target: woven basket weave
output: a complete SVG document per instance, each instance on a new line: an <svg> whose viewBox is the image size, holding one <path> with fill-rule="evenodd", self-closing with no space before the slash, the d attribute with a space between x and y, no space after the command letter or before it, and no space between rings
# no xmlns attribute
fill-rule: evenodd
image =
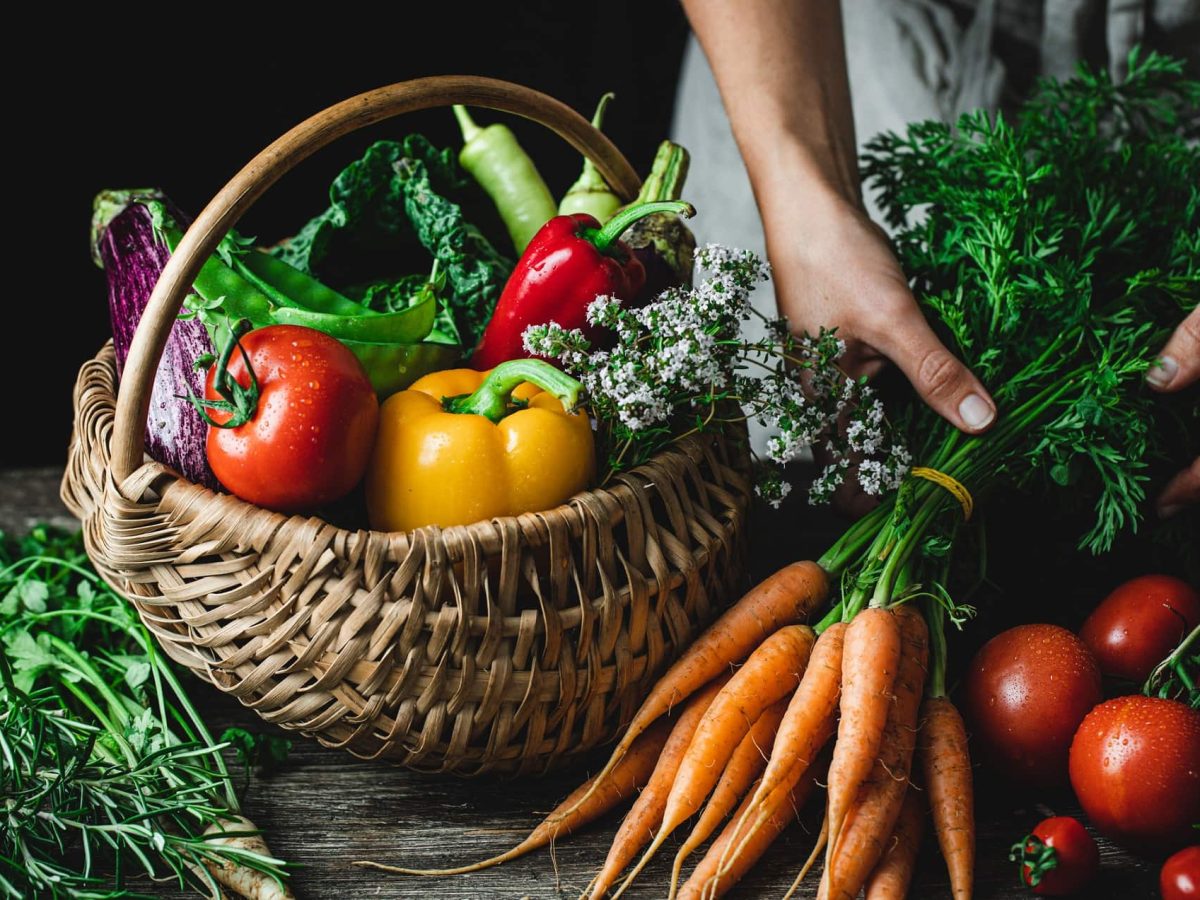
<svg viewBox="0 0 1200 900"><path fill-rule="evenodd" d="M743 433L693 435L601 489L580 494L556 509L451 528L395 533L344 530L320 519L276 514L194 484L143 455L143 432L151 383L171 323L200 264L251 203L287 169L343 133L405 111L459 102L513 112L551 127L588 156L621 194L633 197L638 181L620 153L582 117L547 96L503 81L446 75L402 83L346 100L292 129L247 165L197 218L161 276L133 343L119 390L111 344L81 368L75 391L75 421L62 497L83 522L86 546L98 570L137 610L169 656L272 721L364 757L386 758L414 768L465 774L538 771L611 738L656 677L739 586L750 484Z"/></svg>

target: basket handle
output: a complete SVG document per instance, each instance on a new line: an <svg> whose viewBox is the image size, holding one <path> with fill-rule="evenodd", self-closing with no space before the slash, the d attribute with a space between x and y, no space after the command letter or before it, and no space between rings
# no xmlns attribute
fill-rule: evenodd
<svg viewBox="0 0 1200 900"><path fill-rule="evenodd" d="M161 273L132 341L118 394L111 450L111 471L118 486L142 464L145 429L154 377L172 325L202 265L228 231L270 186L298 163L336 139L355 130L404 113L459 103L509 112L547 126L590 159L619 196L628 201L635 197L641 184L636 172L613 143L581 115L556 99L530 88L491 78L452 75L426 77L393 84L354 96L310 117L274 141L237 173L195 219Z"/></svg>

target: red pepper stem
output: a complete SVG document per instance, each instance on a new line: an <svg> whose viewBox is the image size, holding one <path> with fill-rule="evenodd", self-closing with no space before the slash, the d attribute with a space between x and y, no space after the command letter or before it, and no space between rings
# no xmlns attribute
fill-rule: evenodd
<svg viewBox="0 0 1200 900"><path fill-rule="evenodd" d="M582 386L578 381L545 361L534 359L518 359L502 363L493 369L473 394L443 399L443 407L450 413L481 415L496 423L513 411L511 396L514 390L524 383L530 383L559 399L565 410L572 411L577 407Z"/></svg>
<svg viewBox="0 0 1200 900"><path fill-rule="evenodd" d="M613 243L630 227L637 221L649 215L660 213L676 214L690 219L695 213L695 208L685 201L673 200L671 201L656 201L634 204L623 209L599 229L588 229L582 234L602 253L606 252Z"/></svg>

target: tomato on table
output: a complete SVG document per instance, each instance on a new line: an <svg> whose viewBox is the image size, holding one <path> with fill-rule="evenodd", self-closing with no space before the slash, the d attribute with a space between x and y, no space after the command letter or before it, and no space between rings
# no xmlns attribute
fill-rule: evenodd
<svg viewBox="0 0 1200 900"><path fill-rule="evenodd" d="M1200 843L1181 850L1166 860L1160 872L1160 889L1163 900L1193 900L1200 897Z"/></svg>
<svg viewBox="0 0 1200 900"><path fill-rule="evenodd" d="M1078 725L1090 709L1102 700L1102 682L1098 666L1080 638L1065 629L1047 623L1017 626L992 638L974 657L965 679L965 711L972 730L972 739L986 761L1012 779L1037 786L1054 786L1066 780L1069 747Z"/></svg>
<svg viewBox="0 0 1200 900"><path fill-rule="evenodd" d="M1026 838L1011 849L1010 860L1019 863L1021 879L1035 894L1049 896L1065 896L1078 892L1094 878L1099 868L1099 850L1094 840L1079 821L1071 817L1051 817L1040 822Z"/></svg>
<svg viewBox="0 0 1200 900"><path fill-rule="evenodd" d="M314 508L345 496L362 478L374 441L379 412L378 401L360 361L341 342L322 332L302 326L274 325L247 332L240 326L222 350L221 358L208 368L204 401L197 403L210 422L206 447L209 463L221 484L240 498L269 509L288 513Z"/></svg>
<svg viewBox="0 0 1200 900"><path fill-rule="evenodd" d="M1133 694L1109 700L1093 709L1081 724L1070 749L1070 780L1081 805L1097 830L1139 851L1161 856L1195 838L1193 823L1200 821L1200 712L1175 701Z"/></svg>
<svg viewBox="0 0 1200 900"><path fill-rule="evenodd" d="M1088 617L1080 631L1080 636L1095 656L1104 675L1142 684L1151 672L1200 622L1200 593L1181 580L1167 575L1150 574L1126 581L1113 590Z"/></svg>

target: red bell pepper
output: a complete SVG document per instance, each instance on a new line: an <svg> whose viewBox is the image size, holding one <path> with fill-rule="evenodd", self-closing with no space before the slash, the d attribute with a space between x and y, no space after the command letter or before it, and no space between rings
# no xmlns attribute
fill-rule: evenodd
<svg viewBox="0 0 1200 900"><path fill-rule="evenodd" d="M486 371L507 360L531 356L524 349L522 335L528 326L555 322L566 329L581 328L592 337L585 318L588 305L599 295L611 295L630 303L646 281L644 266L618 237L635 222L648 214L669 212L691 217L695 208L683 201L656 201L631 205L615 215L603 228L593 216L581 213L553 217L542 226L528 244L500 296L493 315L470 361L474 368Z"/></svg>

